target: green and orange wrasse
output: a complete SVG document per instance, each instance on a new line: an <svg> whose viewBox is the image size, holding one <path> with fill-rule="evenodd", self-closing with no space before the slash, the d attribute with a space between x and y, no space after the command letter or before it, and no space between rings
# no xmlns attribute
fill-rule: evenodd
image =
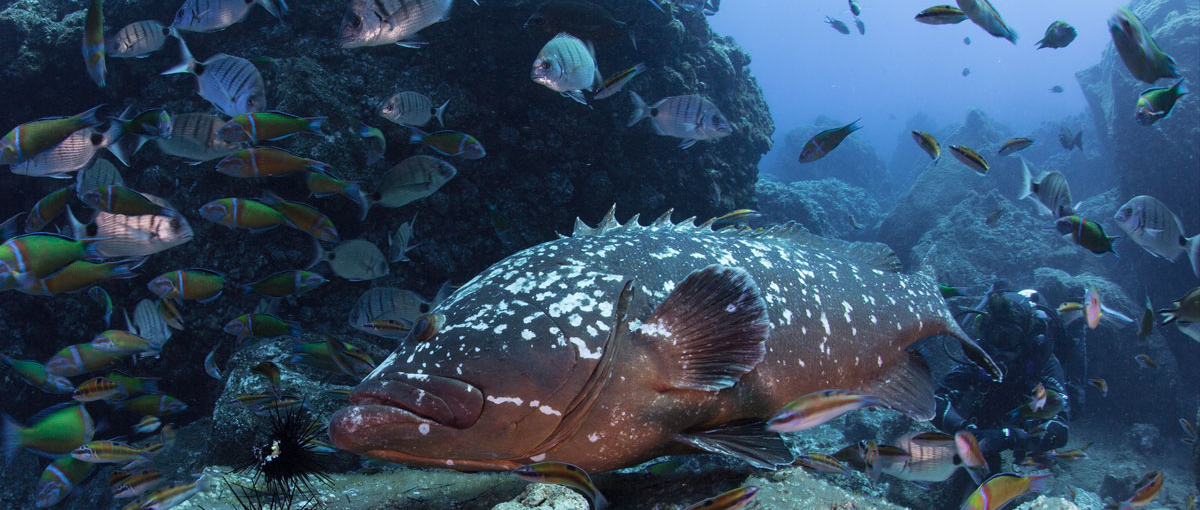
<svg viewBox="0 0 1200 510"><path fill-rule="evenodd" d="M208 220L233 229L241 228L256 233L266 231L288 222L284 215L271 206L261 202L249 199L231 198L223 198L208 203L201 207L199 211L202 217Z"/></svg>
<svg viewBox="0 0 1200 510"><path fill-rule="evenodd" d="M352 388L334 388L330 389L326 389L325 392L326 394L336 398L345 399L347 398Z"/></svg>
<svg viewBox="0 0 1200 510"><path fill-rule="evenodd" d="M933 160L936 163L940 157L941 150L938 141L931 134L921 131L914 130L911 133L914 140L922 150L926 152Z"/></svg>
<svg viewBox="0 0 1200 510"><path fill-rule="evenodd" d="M242 315L225 324L223 331L240 338L274 338L282 336L289 336L299 338L302 330L298 322L284 320L269 314L262 314L252 313Z"/></svg>
<svg viewBox="0 0 1200 510"><path fill-rule="evenodd" d="M1102 397L1106 397L1108 392L1108 385L1105 379L1097 378L1092 378L1087 380L1087 383L1102 392Z"/></svg>
<svg viewBox="0 0 1200 510"><path fill-rule="evenodd" d="M229 120L218 130L217 135L221 140L231 143L247 142L253 145L263 141L271 141L283 139L299 133L309 133L321 136L329 136L323 129L328 117L302 117L278 111L265 111L239 115Z"/></svg>
<svg viewBox="0 0 1200 510"><path fill-rule="evenodd" d="M524 480L537 483L547 483L561 485L580 492L588 499L593 510L602 510L608 506L608 502L591 481L590 476L582 469L574 465L560 462L546 461L521 466L511 471L514 475Z"/></svg>
<svg viewBox="0 0 1200 510"><path fill-rule="evenodd" d="M103 377L97 377L84 382L79 385L72 394L72 398L77 401L83 402L87 402L99 400L109 400L123 396L126 394L120 384Z"/></svg>
<svg viewBox="0 0 1200 510"><path fill-rule="evenodd" d="M668 474L675 471L682 465L683 461L676 458L674 459L669 459L656 461L648 465L645 466L640 470L644 473L657 476Z"/></svg>
<svg viewBox="0 0 1200 510"><path fill-rule="evenodd" d="M361 371L362 365L357 363L358 359L352 356L347 346L351 344L339 341L330 340L326 342L329 358L337 369L341 372L352 377L360 377L364 375Z"/></svg>
<svg viewBox="0 0 1200 510"><path fill-rule="evenodd" d="M1181 79L1170 87L1164 87L1150 88L1142 91L1138 98L1135 115L1136 120L1140 125L1149 126L1162 119L1169 117L1178 99L1189 92Z"/></svg>
<svg viewBox="0 0 1200 510"><path fill-rule="evenodd" d="M448 156L457 156L466 159L480 159L486 156L486 151L480 142L472 136L464 133L448 130L426 133L415 127L410 127L413 131L410 137L410 143L425 145L443 155Z"/></svg>
<svg viewBox="0 0 1200 510"><path fill-rule="evenodd" d="M1113 248L1113 241L1119 238L1119 236L1109 236L1105 234L1103 227L1099 224L1075 215L1059 218L1055 223L1055 228L1060 235L1097 255L1102 255L1110 252L1116 254Z"/></svg>
<svg viewBox="0 0 1200 510"><path fill-rule="evenodd" d="M947 299L953 297L965 296L966 287L957 287L940 284L938 284L939 291L942 297Z"/></svg>
<svg viewBox="0 0 1200 510"><path fill-rule="evenodd" d="M60 234L39 233L18 236L8 240L0 246L0 277L5 274L12 276L17 285L30 284L39 279L44 278L64 268L73 262L81 260L97 261L101 259L95 240L77 240Z"/></svg>
<svg viewBox="0 0 1200 510"><path fill-rule="evenodd" d="M138 276L132 270L146 260L142 259L131 262L120 261L97 263L79 260L73 262L52 274L17 288L20 292L32 295L48 296L83 291L96 284L113 279L128 279Z"/></svg>
<svg viewBox="0 0 1200 510"><path fill-rule="evenodd" d="M1034 140L1029 138L1012 138L1005 142L998 151L998 155L1003 156L1015 153L1031 146L1034 142Z"/></svg>
<svg viewBox="0 0 1200 510"><path fill-rule="evenodd" d="M241 178L250 178L280 176L308 170L326 171L330 168L328 164L310 159L301 157L281 149L270 147L257 147L237 151L218 162L216 170L224 174Z"/></svg>
<svg viewBox="0 0 1200 510"><path fill-rule="evenodd" d="M321 241L336 242L340 239L336 228L331 219L327 216L311 206L298 202L287 201L267 190L264 201L283 215L287 221L288 225L296 229L307 233Z"/></svg>
<svg viewBox="0 0 1200 510"><path fill-rule="evenodd" d="M341 370L334 361L330 353L330 344L341 341L332 338L326 341L306 343L298 342L293 345L292 355L289 359L288 363L302 363L323 370L331 372L340 372ZM367 353L360 350L351 344L342 342L340 353L345 362L349 363L352 371L356 374L366 374L373 370L376 365L372 357Z"/></svg>
<svg viewBox="0 0 1200 510"><path fill-rule="evenodd" d="M50 373L44 364L31 360L16 360L0 353L0 359L14 370L16 374L32 386L48 393L57 394L71 393L75 388L66 377Z"/></svg>
<svg viewBox="0 0 1200 510"><path fill-rule="evenodd" d="M754 499L759 489L757 486L746 486L730 490L717 496L700 501L685 508L684 510L735 510L742 509Z"/></svg>
<svg viewBox="0 0 1200 510"><path fill-rule="evenodd" d="M64 210L73 193L74 186L72 185L54 191L46 195L35 204L27 216L24 227L27 234L41 230L55 220Z"/></svg>
<svg viewBox="0 0 1200 510"><path fill-rule="evenodd" d="M160 417L184 411L188 406L174 397L162 394L148 394L117 401L112 403L113 408L126 410L140 414Z"/></svg>
<svg viewBox="0 0 1200 510"><path fill-rule="evenodd" d="M96 349L89 344L76 344L60 350L46 362L46 368L50 373L66 377L74 377L85 373L103 369L129 356L128 354L107 352Z"/></svg>
<svg viewBox="0 0 1200 510"><path fill-rule="evenodd" d="M103 15L102 0L90 0L86 15L82 45L82 53L88 74L93 81L101 88L106 87L105 43L103 29Z"/></svg>
<svg viewBox="0 0 1200 510"><path fill-rule="evenodd" d="M309 271L299 270L288 270L275 273L255 282L239 286L246 292L251 292L270 297L278 297L299 296L324 284L327 280L323 275Z"/></svg>
<svg viewBox="0 0 1200 510"><path fill-rule="evenodd" d="M1163 486L1164 481L1164 477L1162 473L1158 471L1150 471L1144 475L1142 479L1135 484L1136 489L1133 495L1128 499L1112 506L1107 507L1116 510L1128 510L1132 508L1142 507L1147 505L1156 498Z"/></svg>
<svg viewBox="0 0 1200 510"><path fill-rule="evenodd" d="M920 12L915 16L915 20L921 23L932 25L952 24L956 24L966 20L967 16L961 9L948 5L940 5L928 8Z"/></svg>
<svg viewBox="0 0 1200 510"><path fill-rule="evenodd" d="M870 395L863 395L841 390L826 390L808 394L788 404L767 422L767 429L776 432L797 432L818 426L849 412L883 404L878 398Z"/></svg>
<svg viewBox="0 0 1200 510"><path fill-rule="evenodd" d="M42 508L52 506L66 498L76 486L86 479L95 469L95 464L80 461L68 456L56 458L42 473L35 491L35 507Z"/></svg>
<svg viewBox="0 0 1200 510"><path fill-rule="evenodd" d="M853 132L861 128L857 125L858 119L856 121L841 127L825 130L813 136L803 147L799 157L800 163L809 163L820 159L836 148L848 136Z"/></svg>
<svg viewBox="0 0 1200 510"><path fill-rule="evenodd" d="M1037 410L1033 409L1031 404L1027 402L1019 407L1009 412L1009 417L1014 419L1018 417L1044 419L1050 419L1056 417L1065 407L1065 400L1059 392L1051 389L1046 389L1046 400L1044 406Z"/></svg>
<svg viewBox="0 0 1200 510"><path fill-rule="evenodd" d="M158 454L166 450L164 443L157 441L150 441L138 445L139 450L140 449L147 454L143 457L134 459L120 466L119 469L123 471L129 471L151 463Z"/></svg>
<svg viewBox="0 0 1200 510"><path fill-rule="evenodd" d="M103 308L103 315L106 328L111 325L111 318L114 308L112 300L108 293L102 288L97 286L89 289L88 294L89 297Z"/></svg>
<svg viewBox="0 0 1200 510"><path fill-rule="evenodd" d="M740 225L745 224L748 220L763 217L761 212L750 209L738 209L709 220L705 224L715 224L725 222L729 222Z"/></svg>
<svg viewBox="0 0 1200 510"><path fill-rule="evenodd" d="M69 454L79 446L92 440L95 429L93 420L82 404L72 402L58 405L45 409L30 419L31 425L25 428L5 414L3 418L3 446L6 458L11 459L12 455L22 448L43 456L59 456Z"/></svg>
<svg viewBox="0 0 1200 510"><path fill-rule="evenodd" d="M146 457L146 453L140 449L121 442L101 440L85 443L72 451L71 456L82 461L94 463L117 463L126 462Z"/></svg>
<svg viewBox="0 0 1200 510"><path fill-rule="evenodd" d="M115 498L126 498L135 497L153 489L158 486L164 481L162 472L158 470L144 470L135 474L117 471L110 475L109 484Z"/></svg>
<svg viewBox="0 0 1200 510"><path fill-rule="evenodd" d="M643 73L648 67L643 63L639 63L628 69L619 72L603 80L594 96L594 99L603 99L612 96L618 92L630 81L639 74Z"/></svg>
<svg viewBox="0 0 1200 510"><path fill-rule="evenodd" d="M79 198L85 203L99 210L110 213L131 216L151 215L168 216L175 216L177 212L154 203L138 192L117 184L112 184L107 186L101 186L86 192Z"/></svg>
<svg viewBox="0 0 1200 510"><path fill-rule="evenodd" d="M141 393L158 393L159 391L157 384L162 378L152 377L137 377L126 374L118 370L112 370L107 374L107 378L119 383L130 395L135 395Z"/></svg>
<svg viewBox="0 0 1200 510"><path fill-rule="evenodd" d="M251 367L250 371L263 377L266 378L274 393L278 394L281 383L281 370L279 366L273 362L267 361Z"/></svg>
<svg viewBox="0 0 1200 510"><path fill-rule="evenodd" d="M204 302L212 301L221 295L225 286L225 279L224 275L216 271L200 268L192 268L181 270L171 271L158 276L148 283L149 290L160 298L164 299L171 298Z"/></svg>
<svg viewBox="0 0 1200 510"><path fill-rule="evenodd" d="M207 491L211 485L210 478L203 476L195 482L158 489L143 499L126 506L123 510L166 510L174 507L189 499L197 493Z"/></svg>
<svg viewBox="0 0 1200 510"><path fill-rule="evenodd" d="M1176 69L1176 61L1160 49L1150 32L1136 15L1123 5L1113 15L1108 21L1109 30L1115 47L1122 60L1133 76L1142 81L1152 84L1160 78L1176 78L1180 76Z"/></svg>
<svg viewBox="0 0 1200 510"><path fill-rule="evenodd" d="M24 162L52 148L77 131L97 126L103 122L96 115L100 105L72 117L47 118L19 125L6 134L0 141L0 165Z"/></svg>
<svg viewBox="0 0 1200 510"><path fill-rule="evenodd" d="M167 298L159 298L157 301L157 311L159 315L167 325L168 327L182 331L184 327L182 315L180 311L171 299Z"/></svg>
<svg viewBox="0 0 1200 510"><path fill-rule="evenodd" d="M343 181L322 172L315 172L311 171L306 173L305 182L312 196L319 197L326 197L337 194L344 197L358 205L363 212L362 217L365 219L367 209L366 196L362 189L362 183L357 181Z"/></svg>
<svg viewBox="0 0 1200 510"><path fill-rule="evenodd" d="M365 139L367 146L367 164L372 165L383 159L386 153L386 137L380 129L363 124L359 128L358 134Z"/></svg>
<svg viewBox="0 0 1200 510"><path fill-rule="evenodd" d="M953 156L962 163L981 175L986 175L989 170L989 166L984 158L971 148L959 145L950 145L949 148Z"/></svg>
<svg viewBox="0 0 1200 510"><path fill-rule="evenodd" d="M1155 369L1158 367L1157 363L1147 354L1136 354L1134 358L1141 368L1146 368Z"/></svg>
<svg viewBox="0 0 1200 510"><path fill-rule="evenodd" d="M122 118L112 119L120 124L122 133L144 137L144 140L169 137L173 134L174 126L173 120L169 113L159 108L144 111L128 119Z"/></svg>
<svg viewBox="0 0 1200 510"><path fill-rule="evenodd" d="M161 346L156 346L146 339L129 332L120 330L107 330L100 333L92 339L91 346L98 350L115 353L126 354L136 354L151 351L157 351L161 349Z"/></svg>
<svg viewBox="0 0 1200 510"><path fill-rule="evenodd" d="M1049 482L1049 474L1022 476L1011 473L1000 473L991 477L977 488L966 500L962 506L962 510L999 510L1005 506L1014 499L1024 494L1042 492L1047 490Z"/></svg>

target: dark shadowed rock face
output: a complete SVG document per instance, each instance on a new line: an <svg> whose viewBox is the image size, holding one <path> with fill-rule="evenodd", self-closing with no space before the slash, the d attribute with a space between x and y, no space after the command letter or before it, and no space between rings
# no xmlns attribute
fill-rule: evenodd
<svg viewBox="0 0 1200 510"><path fill-rule="evenodd" d="M792 221L802 224L811 232L826 236L853 239L863 239L871 233L882 218L884 212L876 201L864 190L833 178L816 180L798 181L786 183L768 179L758 180L757 187L759 210L763 215L762 220L767 223L781 223ZM851 225L850 216L863 228L857 229Z"/></svg>

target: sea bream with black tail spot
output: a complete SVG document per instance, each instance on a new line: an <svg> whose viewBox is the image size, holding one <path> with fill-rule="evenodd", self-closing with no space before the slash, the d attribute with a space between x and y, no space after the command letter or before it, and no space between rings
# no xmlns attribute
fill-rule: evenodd
<svg viewBox="0 0 1200 510"><path fill-rule="evenodd" d="M823 239L792 223L761 230L727 228L713 231L710 223L671 222L670 211L648 226L616 222L611 211L595 229L577 220L574 235L525 249L491 266L431 310L440 321L419 321L407 339L350 393L350 405L332 416L329 433L337 447L369 457L411 465L472 471L509 470L535 462L558 461L596 473L634 465L663 455L710 452L732 455L767 469L793 461L781 437L765 429L765 421L787 403L817 390L836 389L874 396L884 405L920 421L933 418L935 406L929 369L912 344L937 334L957 338L967 356L999 379L999 371L983 351L963 333L948 312L932 276L900 274L897 257L883 245Z"/></svg>

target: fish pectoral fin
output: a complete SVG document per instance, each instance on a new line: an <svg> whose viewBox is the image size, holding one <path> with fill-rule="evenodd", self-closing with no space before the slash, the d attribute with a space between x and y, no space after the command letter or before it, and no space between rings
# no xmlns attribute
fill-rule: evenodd
<svg viewBox="0 0 1200 510"><path fill-rule="evenodd" d="M874 383L854 392L876 396L886 406L919 421L927 421L933 418L935 413L934 388L928 365L920 355L914 352L907 352L903 357L890 364L884 361Z"/></svg>
<svg viewBox="0 0 1200 510"><path fill-rule="evenodd" d="M647 350L658 366L662 387L670 389L705 391L718 391L733 386L742 376L755 368L765 355L765 342L770 334L765 302L752 276L745 269L715 264L691 273L674 289L640 328L635 336L635 342Z"/></svg>
<svg viewBox="0 0 1200 510"><path fill-rule="evenodd" d="M1143 231L1145 236L1151 238L1157 238L1163 234L1164 230L1162 229L1157 229L1145 228Z"/></svg>
<svg viewBox="0 0 1200 510"><path fill-rule="evenodd" d="M755 420L742 420L724 424L711 429L684 432L675 436L675 440L711 453L732 456L747 462L757 468L774 470L779 466L791 464L796 458L778 433L767 431L765 421Z"/></svg>

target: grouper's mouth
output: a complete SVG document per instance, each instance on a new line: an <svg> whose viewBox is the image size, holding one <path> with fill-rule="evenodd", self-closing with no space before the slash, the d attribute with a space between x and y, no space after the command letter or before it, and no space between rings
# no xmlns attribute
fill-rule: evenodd
<svg viewBox="0 0 1200 510"><path fill-rule="evenodd" d="M484 396L478 388L459 380L424 374L392 373L365 381L355 388L348 397L350 404L356 406L392 408L374 410L374 412L390 415L387 421L435 424L460 429L469 427L477 421L483 409Z"/></svg>

